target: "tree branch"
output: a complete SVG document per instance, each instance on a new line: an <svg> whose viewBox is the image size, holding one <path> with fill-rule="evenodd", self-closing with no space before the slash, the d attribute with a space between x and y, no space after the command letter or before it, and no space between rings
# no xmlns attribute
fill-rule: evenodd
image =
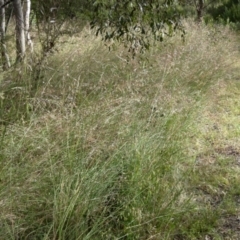
<svg viewBox="0 0 240 240"><path fill-rule="evenodd" d="M12 2L14 0L10 0L8 1L1 6L0 9L4 8L6 6Z"/></svg>

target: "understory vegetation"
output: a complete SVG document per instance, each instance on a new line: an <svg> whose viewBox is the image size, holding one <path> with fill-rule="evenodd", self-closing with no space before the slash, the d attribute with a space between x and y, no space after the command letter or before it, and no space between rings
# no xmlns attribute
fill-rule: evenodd
<svg viewBox="0 0 240 240"><path fill-rule="evenodd" d="M188 239L239 239L240 185L240 132L239 121L240 107L239 40L237 34L226 27L197 25L191 20L184 22L186 30L184 41L178 34L164 42L155 44L148 52L138 55L135 59L131 59L122 44L116 44L110 52L101 40L95 37L88 27L70 37L64 34L60 37L55 47L38 62L38 57L33 54L23 68L18 66L0 74L0 239L91 240L108 239L144 240L149 239L179 240Z"/></svg>

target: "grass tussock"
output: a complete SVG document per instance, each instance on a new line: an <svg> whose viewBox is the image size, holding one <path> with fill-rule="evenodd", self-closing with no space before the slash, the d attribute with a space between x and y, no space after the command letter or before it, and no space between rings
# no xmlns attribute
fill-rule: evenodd
<svg viewBox="0 0 240 240"><path fill-rule="evenodd" d="M0 239L167 239L206 239L211 237L215 239L233 235L227 225L227 221L232 222L238 210L237 201L240 191L237 184L239 176L235 161L238 156L239 128L237 124L239 87L236 82L237 37L229 29L220 27L212 28L186 23L187 34L184 42L177 36L160 45L156 44L150 51L127 63L127 54L120 44L113 52L108 52L99 39L95 38L88 29L84 29L80 34L72 36L68 43L61 43L55 52L31 68L14 70L1 76L0 103L1 134L0 145Z"/></svg>

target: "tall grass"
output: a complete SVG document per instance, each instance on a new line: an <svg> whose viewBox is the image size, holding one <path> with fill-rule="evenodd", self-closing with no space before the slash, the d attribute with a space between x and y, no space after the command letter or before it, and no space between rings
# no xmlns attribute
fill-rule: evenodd
<svg viewBox="0 0 240 240"><path fill-rule="evenodd" d="M126 52L120 45L114 52L108 52L99 40L85 30L78 36L72 37L71 43L62 45L62 50L53 54L31 70L27 69L11 73L11 82L5 75L1 85L1 109L0 116L2 120L1 130L0 177L0 239L162 239L197 239L211 234L218 236L215 230L222 210L204 203L196 193L206 168L197 171L194 156L198 154L196 140L199 134L199 119L208 102L214 99L215 87L231 74L229 65L235 53L235 35L225 28L213 29L186 24L188 31L184 44L177 35L164 44L154 46L151 51L126 65ZM209 182L214 181L209 176Z"/></svg>

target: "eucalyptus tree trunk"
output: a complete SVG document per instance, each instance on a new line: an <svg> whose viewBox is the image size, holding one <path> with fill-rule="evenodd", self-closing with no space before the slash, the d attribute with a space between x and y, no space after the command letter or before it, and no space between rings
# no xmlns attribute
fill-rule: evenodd
<svg viewBox="0 0 240 240"><path fill-rule="evenodd" d="M24 21L24 26L25 36L26 42L29 47L31 52L33 52L33 45L30 34L29 30L30 26L30 18L31 4L31 0L24 0L23 5Z"/></svg>
<svg viewBox="0 0 240 240"><path fill-rule="evenodd" d="M26 48L25 43L25 37L24 24L24 20L22 8L21 0L13 0L13 5L15 18L16 24L16 52L17 56L16 57L16 62L22 61L24 59L25 55Z"/></svg>
<svg viewBox="0 0 240 240"><path fill-rule="evenodd" d="M198 0L197 9L196 8L197 12L197 22L201 23L202 22L204 7L204 0Z"/></svg>
<svg viewBox="0 0 240 240"><path fill-rule="evenodd" d="M2 7L0 12L1 16L1 24L0 28L1 40L1 53L2 57L3 69L4 70L8 69L11 65L9 59L9 55L8 57L5 41L5 32L6 26L5 11L5 7ZM0 0L0 6L3 6L4 4L4 0Z"/></svg>

